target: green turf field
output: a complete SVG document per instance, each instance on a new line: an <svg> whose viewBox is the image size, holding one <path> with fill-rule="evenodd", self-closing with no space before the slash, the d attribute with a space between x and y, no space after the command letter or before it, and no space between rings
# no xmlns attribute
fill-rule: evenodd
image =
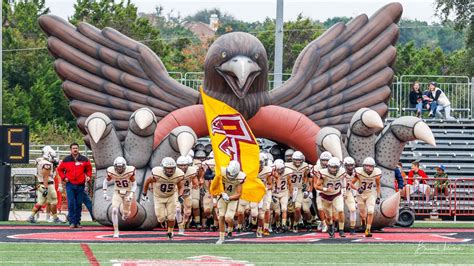
<svg viewBox="0 0 474 266"><path fill-rule="evenodd" d="M235 260L246 261L251 264L260 265L316 264L374 264L378 265L391 263L400 264L425 264L429 263L442 264L469 264L474 262L474 245L428 245L420 246L416 244L315 244L254 244L250 245L236 244L228 244L220 246L208 244L139 244L88 244L101 265L110 265L113 260L122 260L126 259L147 260L165 259L182 260L190 257L202 255L210 255L222 257L229 257ZM79 244L46 244L0 243L0 265L22 264L26 265L53 264L72 265L89 264L87 259Z"/></svg>

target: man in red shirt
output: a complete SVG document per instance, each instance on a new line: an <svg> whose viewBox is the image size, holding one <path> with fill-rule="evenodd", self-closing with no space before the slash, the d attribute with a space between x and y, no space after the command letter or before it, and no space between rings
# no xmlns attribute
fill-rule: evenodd
<svg viewBox="0 0 474 266"><path fill-rule="evenodd" d="M410 195L417 192L421 192L425 197L427 203L431 205L430 198L430 186L425 182L428 178L427 174L423 171L424 170L419 169L419 162L415 161L411 163L413 164L412 165L411 169L408 174L407 184L406 189L407 187L407 202L410 203Z"/></svg>
<svg viewBox="0 0 474 266"><path fill-rule="evenodd" d="M71 154L65 157L57 169L57 171L60 176L66 183L66 190L68 205L68 215L70 226L70 228L80 228L81 214L85 184L85 183L89 181L92 174L92 167L88 158L79 154L79 145L73 142L70 146Z"/></svg>

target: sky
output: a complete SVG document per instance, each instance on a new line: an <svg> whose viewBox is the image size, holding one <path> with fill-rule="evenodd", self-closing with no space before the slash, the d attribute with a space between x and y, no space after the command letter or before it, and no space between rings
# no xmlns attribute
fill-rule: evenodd
<svg viewBox="0 0 474 266"><path fill-rule="evenodd" d="M164 15L172 11L176 16L178 13L183 17L193 14L202 9L217 8L232 15L239 20L250 22L258 21L262 21L267 17L274 18L276 13L276 0L217 0L213 1L207 0L131 0L138 8L138 12L150 13L154 12L155 8L160 4L164 9ZM306 17L310 17L315 20L324 21L329 18L339 16L353 17L360 14L364 13L370 16L381 7L393 1L373 0L334 0L330 1L312 0L284 0L284 21L295 20L299 13ZM434 5L435 0L398 0L403 5L404 9L402 18L413 19L430 22L439 22L439 19L435 16ZM66 19L74 13L73 1L59 0L46 0L46 5L50 8L51 13L62 17Z"/></svg>

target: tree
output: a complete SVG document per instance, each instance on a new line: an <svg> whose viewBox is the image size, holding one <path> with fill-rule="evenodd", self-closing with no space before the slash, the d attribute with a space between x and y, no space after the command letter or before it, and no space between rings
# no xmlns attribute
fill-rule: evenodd
<svg viewBox="0 0 474 266"><path fill-rule="evenodd" d="M217 15L219 19L219 23L225 23L230 21L234 21L236 20L234 16L217 8L212 8L214 9L205 9L197 11L194 15L187 16L184 20L187 21L202 22L206 24L210 24L210 17L213 13Z"/></svg>
<svg viewBox="0 0 474 266"><path fill-rule="evenodd" d="M283 73L292 73L293 65L300 52L312 41L321 35L325 30L323 25L309 18L305 18L300 14L295 21L284 22L284 37L283 44L284 42L283 57ZM273 19L267 18L257 30L256 37L260 39L266 49L269 61L269 69L272 73L274 66L274 44L275 22Z"/></svg>
<svg viewBox="0 0 474 266"><path fill-rule="evenodd" d="M449 21L449 16L454 14L455 18L454 22L456 29L460 30L467 29L466 47L467 51L464 61L466 65L467 71L470 76L474 76L474 16L473 12L474 6L474 2L471 0L435 0L436 7L435 7L437 15L441 17L442 21L445 22Z"/></svg>

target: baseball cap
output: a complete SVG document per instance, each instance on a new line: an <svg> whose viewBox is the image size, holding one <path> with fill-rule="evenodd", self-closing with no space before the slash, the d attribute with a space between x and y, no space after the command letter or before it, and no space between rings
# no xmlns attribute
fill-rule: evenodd
<svg viewBox="0 0 474 266"><path fill-rule="evenodd" d="M440 165L435 168L438 168L442 170L445 171L445 166L444 165Z"/></svg>
<svg viewBox="0 0 474 266"><path fill-rule="evenodd" d="M437 83L433 81L429 82L430 86L431 85L437 86Z"/></svg>

